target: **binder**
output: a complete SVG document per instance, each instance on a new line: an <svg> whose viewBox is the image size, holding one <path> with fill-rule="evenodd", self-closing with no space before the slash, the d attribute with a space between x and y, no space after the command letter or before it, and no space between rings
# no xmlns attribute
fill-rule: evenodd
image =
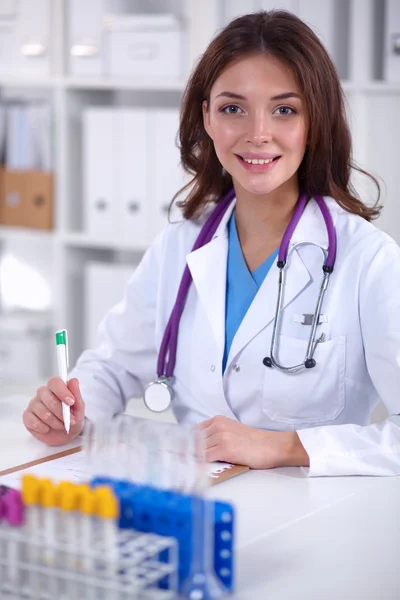
<svg viewBox="0 0 400 600"><path fill-rule="evenodd" d="M179 111L175 109L160 109L153 112L150 119L150 145L152 158L149 162L150 169L150 196L154 207L152 219L152 235L154 236L167 224L169 207L174 196L190 179L189 175L185 174L180 163L180 152L177 146L177 138L179 126ZM179 213L174 212L174 219L179 217Z"/></svg>
<svg viewBox="0 0 400 600"><path fill-rule="evenodd" d="M85 330L84 334L85 338L85 347L92 348L96 346L97 330L100 323L103 318L109 310L122 300L126 286L137 265L129 265L107 264L102 262L90 261L85 265L84 272L84 288L85 308L84 312Z"/></svg>
<svg viewBox="0 0 400 600"><path fill-rule="evenodd" d="M387 82L400 82L400 4L399 0L386 0L385 32L384 51L384 77Z"/></svg>
<svg viewBox="0 0 400 600"><path fill-rule="evenodd" d="M353 25L351 30L352 34L350 38L349 49L349 79L354 82L359 82L364 83L373 79L373 70L374 60L373 56L374 46L374 10L375 0L352 0L350 7L350 21Z"/></svg>
<svg viewBox="0 0 400 600"><path fill-rule="evenodd" d="M102 25L103 15L105 11L105 4L104 0L69 0L68 5L68 24L69 70L70 74L79 75L101 75L102 69Z"/></svg>
<svg viewBox="0 0 400 600"><path fill-rule="evenodd" d="M115 156L114 133L115 120L114 115L114 110L109 108L88 108L83 115L83 169L84 211L84 228L89 234L99 238L108 239L118 239L119 233L117 229L117 214L114 190L114 177L116 162Z"/></svg>
<svg viewBox="0 0 400 600"><path fill-rule="evenodd" d="M334 62L339 75L342 79L348 77L348 60L347 51L349 43L349 33L348 29L349 17L349 4L348 0L326 0L322 2L319 0L297 0L298 4L297 15L312 28L323 44Z"/></svg>
<svg viewBox="0 0 400 600"><path fill-rule="evenodd" d="M13 170L18 170L22 168L22 151L23 146L21 134L22 112L22 105L14 104L6 107L6 160L5 164L8 169Z"/></svg>
<svg viewBox="0 0 400 600"><path fill-rule="evenodd" d="M115 114L115 133L114 146L116 173L115 178L115 192L118 214L118 228L119 234L124 241L143 247L149 244L149 224L153 217L150 209L148 183L148 172L150 177L156 167L153 156L154 150L149 143L148 130L148 111L144 109L116 109Z"/></svg>

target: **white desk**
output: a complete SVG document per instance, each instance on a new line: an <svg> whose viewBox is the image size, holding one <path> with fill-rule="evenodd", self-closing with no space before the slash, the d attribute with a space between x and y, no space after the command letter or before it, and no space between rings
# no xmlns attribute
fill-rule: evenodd
<svg viewBox="0 0 400 600"><path fill-rule="evenodd" d="M254 471L215 486L208 494L212 497L227 500L235 504L237 511L237 525L236 538L237 556L236 579L237 587L236 600L400 600L400 478L370 478L356 477L324 478L306 478L297 467L267 471ZM0 400L0 470L53 453L54 449L45 447L30 436L22 426L21 415L31 393L14 391L11 395L3 391ZM141 404L130 404L129 413L141 416L149 416ZM165 418L173 420L169 413Z"/></svg>

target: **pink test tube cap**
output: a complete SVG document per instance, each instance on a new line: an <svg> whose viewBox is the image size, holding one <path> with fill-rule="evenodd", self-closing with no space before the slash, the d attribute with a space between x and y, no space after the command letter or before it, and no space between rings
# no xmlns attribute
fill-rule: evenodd
<svg viewBox="0 0 400 600"><path fill-rule="evenodd" d="M24 520L24 507L21 492L17 490L11 489L3 496L4 512L10 526L18 526L22 524Z"/></svg>

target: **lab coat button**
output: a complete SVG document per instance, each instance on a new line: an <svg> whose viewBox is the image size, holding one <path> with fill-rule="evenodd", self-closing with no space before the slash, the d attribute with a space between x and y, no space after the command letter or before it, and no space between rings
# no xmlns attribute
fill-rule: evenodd
<svg viewBox="0 0 400 600"><path fill-rule="evenodd" d="M234 364L233 366L233 370L236 372L239 372L240 370L240 366L238 364Z"/></svg>
<svg viewBox="0 0 400 600"><path fill-rule="evenodd" d="M215 370L215 365L211 365L210 369L213 373Z"/></svg>

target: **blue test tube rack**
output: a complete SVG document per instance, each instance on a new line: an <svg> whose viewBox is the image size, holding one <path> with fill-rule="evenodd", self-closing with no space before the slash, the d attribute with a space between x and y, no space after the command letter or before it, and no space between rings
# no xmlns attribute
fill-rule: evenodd
<svg viewBox="0 0 400 600"><path fill-rule="evenodd" d="M192 521L191 506L192 496L175 491L165 490L128 481L117 480L106 477L97 477L91 481L91 486L104 485L111 486L120 503L120 516L119 525L121 529L134 529L140 532L156 534L175 538L178 543L179 568L178 573L178 586L180 590L190 571L192 548ZM228 592L232 593L234 589L234 535L235 513L232 505L219 501L204 500L214 504L214 557L213 562L215 574Z"/></svg>

